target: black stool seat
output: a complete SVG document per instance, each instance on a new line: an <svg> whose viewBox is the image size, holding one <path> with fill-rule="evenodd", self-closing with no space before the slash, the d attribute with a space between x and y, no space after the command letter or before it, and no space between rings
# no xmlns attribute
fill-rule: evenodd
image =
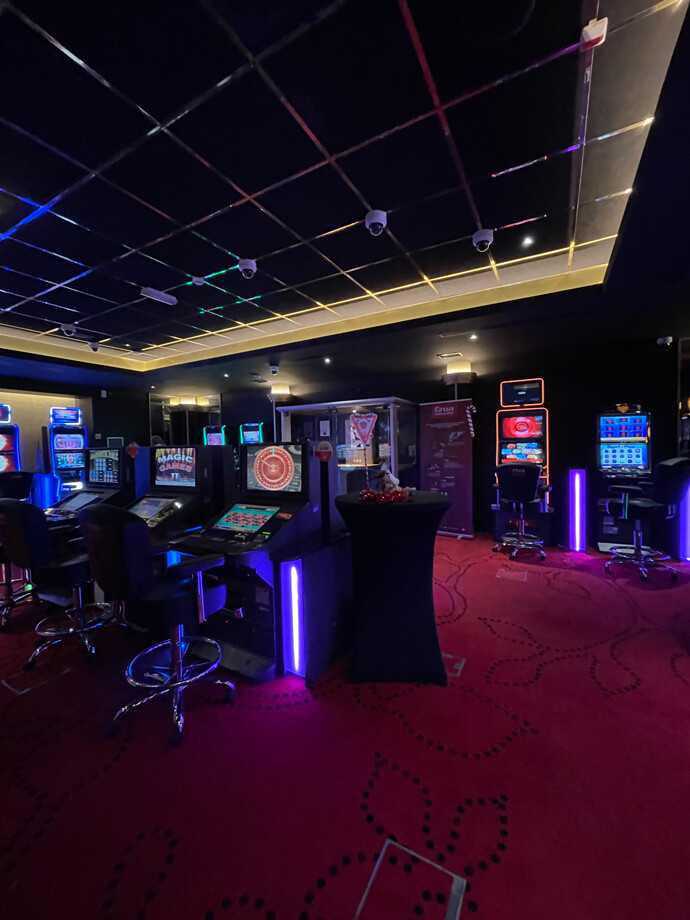
<svg viewBox="0 0 690 920"><path fill-rule="evenodd" d="M510 548L510 558L515 559L521 550L536 550L542 560L547 557L543 549L543 542L538 536L525 532L525 507L539 504L550 487L541 484L542 467L539 463L505 463L496 467L496 476L500 505L512 505L518 512L517 530L504 533L492 549L497 553L504 547Z"/></svg>
<svg viewBox="0 0 690 920"><path fill-rule="evenodd" d="M12 498L2 498L0 502L0 542L10 564L29 571L34 590L41 599L66 609L67 621L64 613L43 618L36 627L37 634L46 641L39 644L25 664L25 669L33 668L39 653L71 636L79 638L91 654L95 651L90 633L109 623L109 611L104 611L97 605L91 605L90 611L85 609L83 601L83 587L90 582L90 568L88 558L81 550L74 550L66 540L66 530L72 533L71 528L55 528L51 530L41 509L27 502Z"/></svg>
<svg viewBox="0 0 690 920"><path fill-rule="evenodd" d="M7 624L11 611L23 601L36 601L36 596L33 588L26 589L22 587L19 591L15 592L13 587L15 583L22 585L26 583L24 578L13 579L12 575L11 564L0 546L0 567L2 571L2 581L4 589L2 606L0 606L0 628L4 628ZM12 498L20 500L25 500L29 498L32 490L34 474L30 472L14 471L0 472L0 498Z"/></svg>
<svg viewBox="0 0 690 920"><path fill-rule="evenodd" d="M131 661L124 675L130 684L151 692L122 706L115 715L108 732L111 736L118 730L120 717L147 702L168 693L172 694L174 731L169 740L171 746L181 743L184 723L183 692L191 685L206 681L222 685L229 701L234 699L236 689L230 681L219 678L214 674L221 660L221 647L216 641L200 636L185 636L184 627L200 621L223 606L226 596L226 586L203 576L204 572L222 565L225 557L218 555L191 558L171 566L161 574L156 574L148 525L136 515L123 509L102 504L83 508L77 515L94 577L114 606L123 623L129 617L138 624L168 631L168 639L146 649Z"/></svg>
<svg viewBox="0 0 690 920"><path fill-rule="evenodd" d="M614 494L599 501L604 512L619 518L634 520L633 544L615 546L610 549L611 557L604 567L609 572L614 564L632 564L637 568L643 581L647 581L649 568L666 568L676 579L677 571L665 562L669 557L663 552L644 545L642 522L660 518L667 519L675 516L679 505L686 493L690 482L690 458L678 457L658 463L654 470L650 495L644 495L642 487L638 483L612 484L611 490Z"/></svg>

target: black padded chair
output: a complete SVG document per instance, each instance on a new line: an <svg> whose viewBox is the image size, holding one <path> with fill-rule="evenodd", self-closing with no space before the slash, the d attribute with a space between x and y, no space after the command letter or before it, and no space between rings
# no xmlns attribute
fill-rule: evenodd
<svg viewBox="0 0 690 920"><path fill-rule="evenodd" d="M668 519L674 517L690 483L690 457L676 457L659 463L654 467L651 490L648 495L644 494L644 488L634 483L610 486L612 495L600 501L600 508L607 514L623 519L634 520L633 545L615 545L610 551L612 557L605 565L607 572L615 564L631 564L637 568L643 581L647 581L649 568L666 568L676 579L677 571L665 562L670 556L644 545L643 524L652 520Z"/></svg>
<svg viewBox="0 0 690 920"><path fill-rule="evenodd" d="M517 530L504 533L492 549L496 553L504 547L511 547L510 558L515 559L521 550L529 550L538 552L542 560L546 558L542 540L534 534L525 533L525 506L540 502L548 488L541 484L542 466L535 463L506 463L496 467L496 473L499 497L501 506L511 506L518 512Z"/></svg>
<svg viewBox="0 0 690 920"><path fill-rule="evenodd" d="M223 565L224 557L220 555L194 557L169 567L157 575L149 530L145 522L135 514L119 508L102 504L84 508L78 514L81 531L90 558L93 577L113 604L118 617L125 622L129 613L137 624L168 631L168 639L146 649L134 658L124 674L131 685L151 692L119 708L107 733L112 737L118 730L118 719L127 712L157 697L171 693L174 729L168 743L175 745L181 742L184 722L183 693L189 686L203 682L213 682L226 687L228 701L234 700L235 688L232 682L216 677L215 671L221 661L221 649L218 643L206 637L185 635L185 628L197 624L222 607L226 596L226 587L203 576L203 572Z"/></svg>
<svg viewBox="0 0 690 920"><path fill-rule="evenodd" d="M0 608L0 628L4 628L14 607L23 602L36 600L36 595L33 587L23 588L15 593L14 584L26 585L27 578L12 579L12 566L4 554L0 545L0 568L2 572L3 598ZM19 500L28 500L33 486L33 472L9 471L0 473L0 498L13 498Z"/></svg>
<svg viewBox="0 0 690 920"><path fill-rule="evenodd" d="M61 612L42 619L35 628L41 640L24 666L26 670L33 668L40 653L70 637L75 637L83 643L90 654L95 652L90 634L109 623L109 611L103 611L98 604L88 609L84 604L84 589L91 581L88 558L83 549L73 543L74 530L71 526L49 528L43 510L30 503L16 499L0 498L0 543L10 564L28 571L35 593L42 599L63 608Z"/></svg>

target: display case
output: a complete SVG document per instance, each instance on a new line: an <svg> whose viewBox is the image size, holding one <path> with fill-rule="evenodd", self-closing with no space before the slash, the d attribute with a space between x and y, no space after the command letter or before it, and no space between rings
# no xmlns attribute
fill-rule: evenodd
<svg viewBox="0 0 690 920"><path fill-rule="evenodd" d="M403 485L416 485L417 459L417 421L418 409L416 404L394 397L353 401L351 400L303 405L293 405L277 408L281 418L281 440L292 441L304 438L316 441L330 441L337 458L339 477L339 493L358 491L366 485L366 465L373 471L386 461L393 475L401 479ZM376 413L377 419L370 444L365 456L354 431L350 416L354 413Z"/></svg>

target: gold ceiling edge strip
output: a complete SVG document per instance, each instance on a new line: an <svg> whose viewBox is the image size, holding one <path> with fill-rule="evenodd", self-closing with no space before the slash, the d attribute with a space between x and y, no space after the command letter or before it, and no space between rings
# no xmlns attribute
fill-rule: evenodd
<svg viewBox="0 0 690 920"><path fill-rule="evenodd" d="M601 284L606 273L607 263L582 269L564 272L547 277L523 281L475 292L470 292L377 313L347 318L317 326L306 326L299 329L267 336L254 342L245 341L206 350L203 355L203 360L226 357L303 342L335 335L471 309ZM187 355L155 359L147 362L143 370L148 371L177 366L198 361L200 356Z"/></svg>
<svg viewBox="0 0 690 920"><path fill-rule="evenodd" d="M64 361L73 361L82 364L107 367L122 370L144 371L142 365L146 362L134 361L127 358L105 354L101 351L92 353L85 344L84 349L73 347L52 341L48 336L28 340L20 335L14 335L3 330L0 334L0 349L19 353L28 358L37 355Z"/></svg>

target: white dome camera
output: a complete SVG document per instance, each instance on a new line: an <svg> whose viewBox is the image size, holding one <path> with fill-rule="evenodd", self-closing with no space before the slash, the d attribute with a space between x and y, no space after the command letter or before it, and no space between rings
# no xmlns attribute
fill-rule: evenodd
<svg viewBox="0 0 690 920"><path fill-rule="evenodd" d="M255 276L257 269L256 260L243 258L239 260L238 267L243 277L248 280Z"/></svg>
<svg viewBox="0 0 690 920"><path fill-rule="evenodd" d="M387 214L385 210L369 210L365 217L365 225L372 236L380 236L387 225Z"/></svg>
<svg viewBox="0 0 690 920"><path fill-rule="evenodd" d="M200 276L196 276L192 277L192 282L194 286L203 286L205 283L205 278Z"/></svg>
<svg viewBox="0 0 690 920"><path fill-rule="evenodd" d="M76 329L75 325L66 323L60 325L60 331L67 336L72 337L76 334Z"/></svg>
<svg viewBox="0 0 690 920"><path fill-rule="evenodd" d="M279 371L279 365L277 364L270 364L269 366L269 370L272 375L277 375Z"/></svg>
<svg viewBox="0 0 690 920"><path fill-rule="evenodd" d="M494 231L491 229L478 229L473 235L472 242L477 251L483 253L488 251L494 240Z"/></svg>
<svg viewBox="0 0 690 920"><path fill-rule="evenodd" d="M93 341L89 343L89 345L90 349L94 352L98 351L100 346L98 342L97 341Z"/></svg>

